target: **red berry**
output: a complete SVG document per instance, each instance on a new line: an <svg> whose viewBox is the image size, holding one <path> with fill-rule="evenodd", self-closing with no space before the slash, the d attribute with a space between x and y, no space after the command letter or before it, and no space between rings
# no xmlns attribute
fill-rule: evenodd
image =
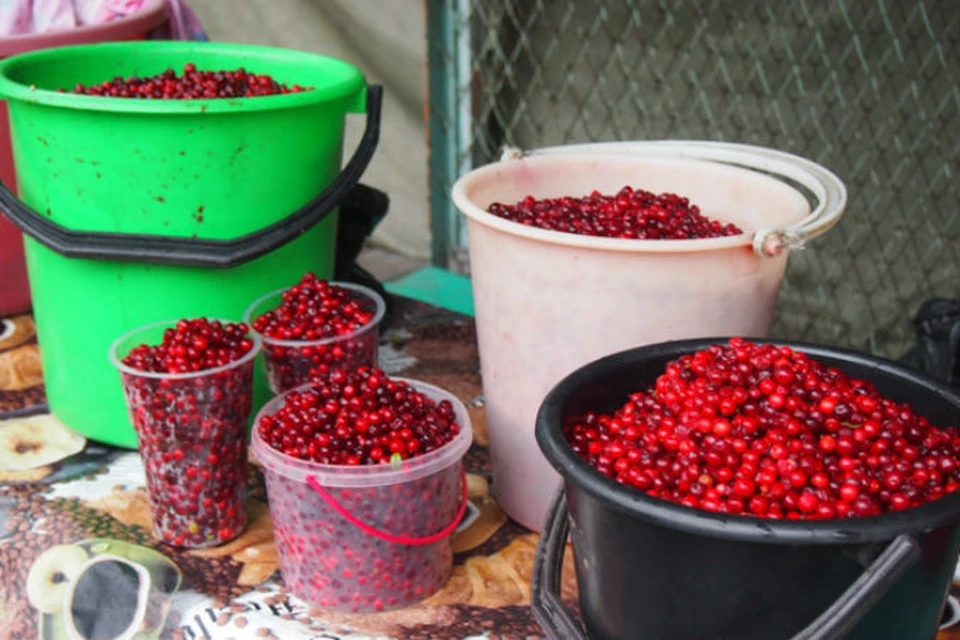
<svg viewBox="0 0 960 640"><path fill-rule="evenodd" d="M615 195L603 195L596 191L585 197L566 197L536 200L532 195L513 205L497 203L490 205L488 212L499 217L529 226L581 235L638 239L689 239L712 238L736 235L743 233L736 225L722 223L702 215L698 207L678 195L667 193L656 195L647 191L626 186Z"/></svg>
<svg viewBox="0 0 960 640"><path fill-rule="evenodd" d="M451 441L460 431L452 405L446 400L437 403L404 382L392 380L381 370L365 366L355 370L336 370L325 378L317 380L306 390L288 392L283 405L274 414L263 416L257 426L260 436L269 446L286 455L325 464L374 464L389 463L395 456L403 459L426 454ZM617 457L622 456L625 449L620 443L614 443L610 452ZM368 384L371 378L376 380L375 387Z"/></svg>
<svg viewBox="0 0 960 640"><path fill-rule="evenodd" d="M183 74L178 76L172 68L151 77L118 77L89 87L78 83L73 89L73 93L101 96L144 99L175 99L179 100L239 98L302 92L312 90L298 85L288 86L277 82L269 76L250 73L242 68L231 71L198 71L193 63L186 63Z"/></svg>
<svg viewBox="0 0 960 640"><path fill-rule="evenodd" d="M252 321L253 329L264 336L264 351L268 377L275 392L281 393L324 376L337 369L353 369L363 366L376 366L379 334L374 323L377 311L377 301L363 293L319 279L312 273L306 273L300 282L284 292L279 306L260 315ZM375 377L368 384L377 385L379 380Z"/></svg>
<svg viewBox="0 0 960 640"><path fill-rule="evenodd" d="M936 429L906 406L882 397L869 383L849 377L785 346L759 345L735 338L725 345L715 345L671 362L648 390L634 393L628 402L612 415L589 413L564 426L566 437L575 452L600 471L655 497L694 508L777 519L816 519L870 516L917 506L960 488L960 436L956 429Z"/></svg>
<svg viewBox="0 0 960 640"><path fill-rule="evenodd" d="M265 475L284 580L290 589L316 606L353 611L371 611L410 605L440 588L448 580L452 554L451 536L426 545L400 544L383 540L359 531L299 478L289 478L280 473L269 472ZM434 451L453 440L461 429L450 401L436 402L403 381L392 380L382 371L368 366L353 370L337 370L303 390L288 391L281 407L271 414L262 416L255 427L264 443L280 453L319 463L339 465L386 465ZM398 536L421 537L437 533L452 522L461 502L460 464L453 464L423 477L357 487L324 486L325 490L347 511L374 528Z"/></svg>
<svg viewBox="0 0 960 640"><path fill-rule="evenodd" d="M222 367L243 358L253 347L246 325L196 319L179 321L164 333L161 345L138 345L122 360L125 365L143 372L174 374L169 377L149 377L123 372L122 378L133 424L137 433L144 465L155 531L161 539L176 546L201 547L225 542L240 533L246 525L247 421L251 409L253 359L213 373L204 372ZM176 374L194 374L185 377Z"/></svg>

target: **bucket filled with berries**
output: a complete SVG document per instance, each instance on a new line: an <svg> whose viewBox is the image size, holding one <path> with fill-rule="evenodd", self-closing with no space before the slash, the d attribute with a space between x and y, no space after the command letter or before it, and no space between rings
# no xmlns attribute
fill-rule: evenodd
<svg viewBox="0 0 960 640"><path fill-rule="evenodd" d="M296 281L307 270L328 278L334 271L339 207L363 174L378 146L383 88L367 84L361 69L340 60L301 51L234 43L147 41L102 43L31 51L0 61L0 94L9 110L12 145L16 150L17 194L0 183L0 211L27 236L24 243L39 339L43 342L44 379L51 411L65 424L93 440L134 449L137 439L105 352L117 335L164 317L214 317L238 319L254 298ZM354 151L344 158L344 133L349 114L366 114L366 126ZM267 386L258 369L255 373L256 405ZM84 307L86 323L67 321Z"/></svg>
<svg viewBox="0 0 960 640"><path fill-rule="evenodd" d="M288 590L317 608L357 612L386 610L408 606L434 593L446 582L452 569L452 537L467 508L466 480L462 459L472 440L471 424L464 404L446 391L420 381L392 378L378 368L364 367L354 370L335 370L323 378L284 393L265 405L257 416L250 447L263 468L282 574Z"/></svg>
<svg viewBox="0 0 960 640"><path fill-rule="evenodd" d="M827 169L797 156L760 147L712 142L634 142L568 146L507 154L503 160L469 172L453 186L452 198L468 220L469 254L495 492L506 513L529 528L538 530L559 479L537 449L533 433L536 411L547 392L562 376L596 358L628 348L670 340L721 335L768 335L789 251L834 226L844 210L847 195L843 183Z"/></svg>
<svg viewBox="0 0 960 640"><path fill-rule="evenodd" d="M879 638L928 639L935 635L960 544L960 393L892 362L843 350L803 344L736 339L674 341L617 353L584 366L562 380L548 395L539 410L536 434L543 453L564 478L563 488L549 512L534 572L534 612L553 637L585 637L577 621L559 602L556 580L569 528L579 584L580 610L590 639L637 638L764 640L774 638L875 640Z"/></svg>
<svg viewBox="0 0 960 640"><path fill-rule="evenodd" d="M245 312L245 321L261 336L267 378L272 392L279 394L326 375L334 369L352 369L378 365L379 327L386 309L385 301L374 291L361 285L318 279L314 273L307 273L292 287L271 292L256 300Z"/></svg>
<svg viewBox="0 0 960 640"><path fill-rule="evenodd" d="M199 548L222 544L240 535L247 523L246 501L247 439L251 409L254 359L260 348L259 338L250 332L245 324L199 318L150 324L122 335L111 345L109 357L120 373L130 417L136 431L145 471L155 534L160 540L177 547Z"/></svg>

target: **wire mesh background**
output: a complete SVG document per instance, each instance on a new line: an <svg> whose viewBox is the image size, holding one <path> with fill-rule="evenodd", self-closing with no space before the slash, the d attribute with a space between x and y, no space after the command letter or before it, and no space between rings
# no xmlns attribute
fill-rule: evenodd
<svg viewBox="0 0 960 640"><path fill-rule="evenodd" d="M450 159L453 172L432 171L434 234L445 234L434 243L437 263L467 273L464 219L444 207L451 181L465 170L497 159L504 143L525 148L572 142L673 138L724 140L764 145L803 155L832 169L846 182L850 197L848 210L838 227L791 256L774 331L776 336L849 346L897 358L913 342L912 314L927 297L960 297L960 200L956 174L960 149L960 13L955 2L942 0L752 1L461 0L450 5L446 22L430 20L431 154ZM439 69L456 76L446 102L435 99Z"/></svg>

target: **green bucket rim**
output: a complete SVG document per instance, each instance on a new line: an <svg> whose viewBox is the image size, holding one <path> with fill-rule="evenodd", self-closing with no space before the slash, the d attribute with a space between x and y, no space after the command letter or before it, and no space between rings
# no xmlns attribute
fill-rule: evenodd
<svg viewBox="0 0 960 640"><path fill-rule="evenodd" d="M198 113L226 113L251 112L299 107L357 97L359 103L350 105L350 110L364 109L366 81L363 72L355 66L336 58L303 51L258 45L188 41L139 41L74 45L37 50L15 55L0 61L0 94L3 98L62 108L91 111L138 114L192 115ZM11 79L11 73L35 64L70 56L103 57L125 57L134 53L142 55L157 54L189 54L201 56L206 53L246 58L253 57L288 63L300 67L328 66L337 78L325 86L316 86L310 91L270 96L197 100L147 100L83 95L37 88ZM236 66L249 66L251 71L258 72L248 61Z"/></svg>

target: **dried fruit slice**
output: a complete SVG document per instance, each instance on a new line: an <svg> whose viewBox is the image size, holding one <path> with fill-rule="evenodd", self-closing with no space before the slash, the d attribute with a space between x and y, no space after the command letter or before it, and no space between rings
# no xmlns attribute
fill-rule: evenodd
<svg viewBox="0 0 960 640"><path fill-rule="evenodd" d="M44 613L56 613L62 610L64 605L63 598L70 584L79 574L80 570L89 557L84 549L76 545L57 545L46 550L36 559L29 572L26 586L28 599L35 608Z"/></svg>
<svg viewBox="0 0 960 640"><path fill-rule="evenodd" d="M54 463L79 452L85 447L86 438L70 430L53 415L45 414L36 416L8 420L0 423L0 469L20 471L42 467Z"/></svg>
<svg viewBox="0 0 960 640"><path fill-rule="evenodd" d="M16 391L30 388L42 384L43 380L39 350L36 344L28 344L0 354L0 390L7 391Z"/></svg>

